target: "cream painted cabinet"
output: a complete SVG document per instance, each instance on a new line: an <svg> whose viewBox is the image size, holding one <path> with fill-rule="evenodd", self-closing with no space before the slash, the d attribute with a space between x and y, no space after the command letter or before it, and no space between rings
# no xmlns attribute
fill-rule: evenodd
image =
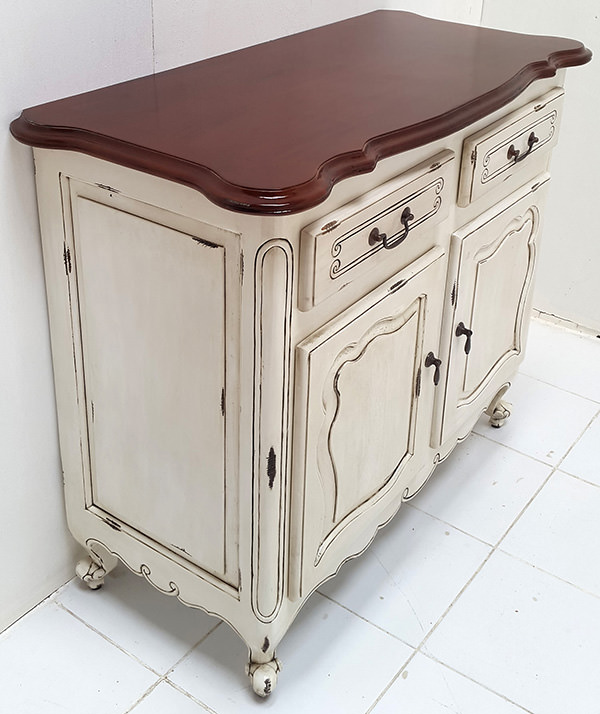
<svg viewBox="0 0 600 714"><path fill-rule="evenodd" d="M556 142L562 102L563 67L588 62L591 54L577 41L537 38L439 22L400 12L380 11L146 78L28 109L10 126L14 136L34 148L67 515L71 532L87 553L76 568L81 580L96 590L119 561L164 593L225 620L248 645L251 686L263 697L274 689L280 667L274 651L307 598L347 560L361 553L406 500L413 496L486 410L496 427L509 415L503 397L524 354L531 289L551 149Z"/></svg>

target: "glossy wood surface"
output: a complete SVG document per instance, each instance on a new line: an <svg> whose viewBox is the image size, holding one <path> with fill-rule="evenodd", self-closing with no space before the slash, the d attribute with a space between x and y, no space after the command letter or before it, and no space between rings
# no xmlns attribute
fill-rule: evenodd
<svg viewBox="0 0 600 714"><path fill-rule="evenodd" d="M592 55L580 42L560 38L529 36L438 21L403 12L379 11L143 78L27 109L11 125L11 131L18 140L37 147L75 150L191 186L217 204L236 211L259 214L283 214L307 209L324 200L338 180L372 170L380 159L445 137L505 105L536 79L553 76L558 68L587 63Z"/></svg>

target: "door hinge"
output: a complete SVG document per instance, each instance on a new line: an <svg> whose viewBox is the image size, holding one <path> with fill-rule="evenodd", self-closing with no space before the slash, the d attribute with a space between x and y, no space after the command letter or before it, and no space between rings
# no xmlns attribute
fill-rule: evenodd
<svg viewBox="0 0 600 714"><path fill-rule="evenodd" d="M243 285L244 277L244 256L243 251L240 251L240 284Z"/></svg>
<svg viewBox="0 0 600 714"><path fill-rule="evenodd" d="M472 151L470 159L472 164L475 164L477 159L477 150L476 148Z"/></svg>
<svg viewBox="0 0 600 714"><path fill-rule="evenodd" d="M70 250L65 243L63 253L63 258L66 272L67 276L71 273L72 269L71 255Z"/></svg>
<svg viewBox="0 0 600 714"><path fill-rule="evenodd" d="M114 188L109 185L107 185L100 183L96 183L96 186L101 189L105 190L112 193L120 193L120 190Z"/></svg>
<svg viewBox="0 0 600 714"><path fill-rule="evenodd" d="M417 398L420 396L421 390L421 367L419 367L417 372L416 379L415 393Z"/></svg>
<svg viewBox="0 0 600 714"><path fill-rule="evenodd" d="M457 301L457 294L458 288L457 281L454 281L450 297L452 306L455 306Z"/></svg>

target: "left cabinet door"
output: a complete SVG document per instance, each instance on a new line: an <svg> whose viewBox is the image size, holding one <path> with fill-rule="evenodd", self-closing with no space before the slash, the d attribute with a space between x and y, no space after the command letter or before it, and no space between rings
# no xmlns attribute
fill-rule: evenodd
<svg viewBox="0 0 600 714"><path fill-rule="evenodd" d="M379 527L393 515L401 500L412 493L421 468L429 433L434 391L434 371L426 366L428 352L437 350L445 259L442 249L435 248L364 299L299 344L296 350L296 393L294 441L294 480L303 486L303 493L295 492L294 515L302 525L292 549L297 555L296 565L301 571L297 593L309 593L317 583L335 572L344 560L364 549Z"/></svg>
<svg viewBox="0 0 600 714"><path fill-rule="evenodd" d="M237 578L236 443L236 409L227 407L237 388L237 359L239 336L239 235L149 206L110 190L66 179L64 185L72 229L66 231L65 260L69 281L75 366L78 377L82 474L68 474L66 488L77 488L72 479L83 481L81 508L145 543L233 585Z"/></svg>

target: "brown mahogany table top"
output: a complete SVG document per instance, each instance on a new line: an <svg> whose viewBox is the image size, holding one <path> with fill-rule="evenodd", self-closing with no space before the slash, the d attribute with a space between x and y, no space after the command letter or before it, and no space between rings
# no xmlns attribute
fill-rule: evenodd
<svg viewBox="0 0 600 714"><path fill-rule="evenodd" d="M15 138L37 147L75 150L191 186L217 204L233 210L257 214L283 214L310 208L325 199L336 181L372 170L379 159L443 138L509 103L535 79L553 76L558 68L587 63L592 55L580 42L560 38L524 35L433 20L400 11L378 11L163 72L27 109L10 126Z"/></svg>

